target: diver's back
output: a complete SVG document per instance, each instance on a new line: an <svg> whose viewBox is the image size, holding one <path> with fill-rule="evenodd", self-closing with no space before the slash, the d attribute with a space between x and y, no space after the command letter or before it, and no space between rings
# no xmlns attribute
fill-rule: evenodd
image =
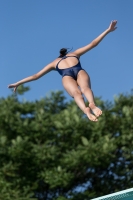
<svg viewBox="0 0 133 200"><path fill-rule="evenodd" d="M69 68L75 66L79 63L79 59L76 55L72 54L68 54L62 57L59 58L61 58L58 63L57 62L56 68L63 69Z"/></svg>

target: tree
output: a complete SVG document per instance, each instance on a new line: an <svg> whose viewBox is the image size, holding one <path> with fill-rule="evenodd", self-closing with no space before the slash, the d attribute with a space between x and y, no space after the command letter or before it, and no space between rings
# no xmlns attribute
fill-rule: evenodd
<svg viewBox="0 0 133 200"><path fill-rule="evenodd" d="M51 97L46 97L35 102L19 101L18 96L12 95L6 98L0 98L0 191L0 199L5 200L22 199L29 200L31 196L40 200L55 200L53 199L64 200L68 199L75 200L88 199L125 189L132 187L132 169L133 163L132 158L133 124L132 126L133 108L133 94L127 95L122 94L117 97L113 103L109 102L105 102L98 98L96 99L97 103L103 110L103 114L97 123L90 122L77 107L73 101L66 102L62 91L55 93L51 93ZM20 87L19 94L23 94L29 88Z"/></svg>

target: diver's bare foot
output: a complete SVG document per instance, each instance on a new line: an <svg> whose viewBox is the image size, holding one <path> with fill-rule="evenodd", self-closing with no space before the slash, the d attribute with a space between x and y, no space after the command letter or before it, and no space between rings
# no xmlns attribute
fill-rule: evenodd
<svg viewBox="0 0 133 200"><path fill-rule="evenodd" d="M97 107L96 107L94 103L89 103L89 106L97 118L98 117L102 114L102 111Z"/></svg>
<svg viewBox="0 0 133 200"><path fill-rule="evenodd" d="M98 121L98 120L95 115L92 114L90 108L88 107L85 108L85 113L87 116L91 121L96 121L94 122Z"/></svg>

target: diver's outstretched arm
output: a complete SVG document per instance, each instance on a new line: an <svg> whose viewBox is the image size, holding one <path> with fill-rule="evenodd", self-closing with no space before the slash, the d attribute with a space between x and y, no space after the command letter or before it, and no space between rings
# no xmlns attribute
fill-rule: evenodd
<svg viewBox="0 0 133 200"><path fill-rule="evenodd" d="M36 80L38 79L49 72L55 69L53 63L51 63L49 64L36 74L23 79L13 84L8 85L8 88L14 88L14 92L16 92L18 86L24 83Z"/></svg>
<svg viewBox="0 0 133 200"><path fill-rule="evenodd" d="M107 34L113 31L118 27L116 27L117 21L115 20L111 22L109 28L107 29L95 39L89 44L81 48L80 48L73 52L74 53L78 56L79 56L79 57L85 53L98 45Z"/></svg>

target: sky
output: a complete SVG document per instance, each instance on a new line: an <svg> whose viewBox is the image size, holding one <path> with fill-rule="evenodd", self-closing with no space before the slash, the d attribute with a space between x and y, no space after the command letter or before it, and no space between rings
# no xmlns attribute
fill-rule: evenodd
<svg viewBox="0 0 133 200"><path fill-rule="evenodd" d="M76 49L86 45L107 29L112 19L113 20L118 20L117 29L106 36L98 46L85 54L80 58L82 66L88 73L91 78L92 89L96 97L100 97L104 100L113 101L115 95L119 95L121 93L129 93L133 87L133 0L127 0L73 0L71 1L59 0L2 0L0 2L0 70L0 98L9 96L13 93L7 86L24 78L35 74L48 64L59 56L59 50L64 47ZM64 91L67 100L72 100L62 86L62 78L56 71L52 71L39 79L35 81L24 84L30 87L30 91L26 92L21 98L25 99L29 101L34 101L49 95L51 91Z"/></svg>

